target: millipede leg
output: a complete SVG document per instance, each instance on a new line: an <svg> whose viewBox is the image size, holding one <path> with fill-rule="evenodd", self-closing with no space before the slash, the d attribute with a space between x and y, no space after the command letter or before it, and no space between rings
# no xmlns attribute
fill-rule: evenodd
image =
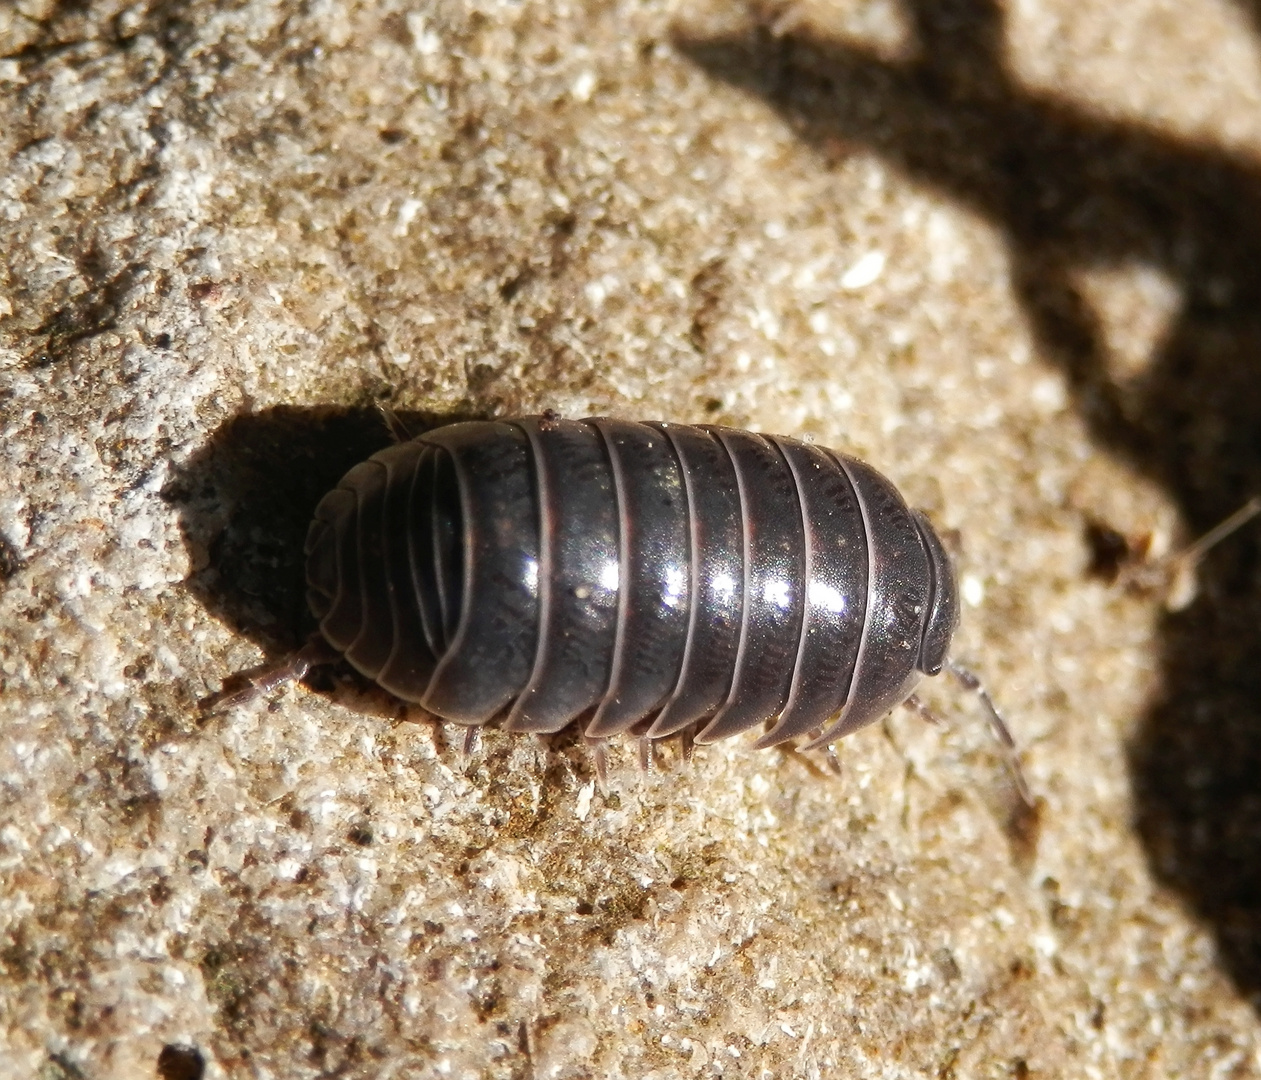
<svg viewBox="0 0 1261 1080"><path fill-rule="evenodd" d="M608 781L607 739L584 737L586 742L592 753L596 768L598 785L602 795L607 797L610 792Z"/></svg>
<svg viewBox="0 0 1261 1080"><path fill-rule="evenodd" d="M680 731L678 735L681 757L684 764L690 766L693 760L695 744L694 740L695 732L694 727L690 726Z"/></svg>
<svg viewBox="0 0 1261 1080"><path fill-rule="evenodd" d="M825 760L827 761L829 770L836 776L841 777L844 772L842 763L836 750L834 745L829 744L826 748L825 753Z"/></svg>
<svg viewBox="0 0 1261 1080"><path fill-rule="evenodd" d="M820 748L824 751L823 755L829 772L838 777L843 775L843 766L836 752L834 744L829 743ZM821 737L824 729L820 727L807 732L807 744Z"/></svg>
<svg viewBox="0 0 1261 1080"><path fill-rule="evenodd" d="M990 696L978 677L968 669L950 660L945 666L964 688L976 694L984 706L991 729L999 743L1012 779L1022 800L1030 807L1034 807L1034 801L1023 772L1013 736Z"/></svg>
<svg viewBox="0 0 1261 1080"><path fill-rule="evenodd" d="M243 674L247 684L239 690L212 695L201 703L203 713L209 716L218 715L238 706L246 705L271 692L283 684L303 678L312 667L332 663L340 659L340 654L319 635L314 635L303 647L277 663L265 665Z"/></svg>
<svg viewBox="0 0 1261 1080"><path fill-rule="evenodd" d="M389 433L396 443L410 442L414 437L399 416L388 406L384 404L378 404L377 408Z"/></svg>
<svg viewBox="0 0 1261 1080"><path fill-rule="evenodd" d="M470 726L465 729L462 747L462 755L466 759L472 756L478 745L480 734L480 727L476 726Z"/></svg>
<svg viewBox="0 0 1261 1080"><path fill-rule="evenodd" d="M646 737L640 737L638 740L639 761L641 772L646 773L651 771L655 762L655 754L652 740Z"/></svg>
<svg viewBox="0 0 1261 1080"><path fill-rule="evenodd" d="M904 706L913 711L924 721L934 726L940 726L944 723L935 712L915 695L911 695L903 702Z"/></svg>

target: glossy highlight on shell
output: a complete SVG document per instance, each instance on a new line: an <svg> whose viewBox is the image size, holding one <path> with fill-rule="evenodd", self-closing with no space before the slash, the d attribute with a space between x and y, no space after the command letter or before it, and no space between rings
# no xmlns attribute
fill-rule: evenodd
<svg viewBox="0 0 1261 1080"><path fill-rule="evenodd" d="M812 746L827 744L885 715L909 696L922 676L940 673L959 617L955 579L941 542L923 514L910 510L888 479L855 458L792 439L725 428L599 418L575 421L546 416L453 424L396 444L353 468L319 505L306 543L308 600L319 625L319 649L267 680L270 685L338 655L389 692L443 719L474 727L495 723L510 731L550 733L577 721L592 740L626 733L654 740L681 733L703 744L764 726L758 748L807 735Z"/></svg>

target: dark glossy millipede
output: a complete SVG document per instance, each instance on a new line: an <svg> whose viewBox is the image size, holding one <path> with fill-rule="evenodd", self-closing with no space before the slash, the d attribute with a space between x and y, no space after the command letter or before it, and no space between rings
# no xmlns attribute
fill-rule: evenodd
<svg viewBox="0 0 1261 1080"><path fill-rule="evenodd" d="M475 728L496 721L509 731L551 733L577 720L590 740L626 733L654 740L681 733L705 744L767 724L757 748L808 735L810 747L827 744L879 718L909 697L920 677L942 671L959 613L955 576L934 528L876 470L852 457L796 440L724 428L545 416L454 424L396 444L354 467L319 504L306 542L308 599L320 627L311 644L228 700L235 703L341 656L387 691L444 719Z"/></svg>

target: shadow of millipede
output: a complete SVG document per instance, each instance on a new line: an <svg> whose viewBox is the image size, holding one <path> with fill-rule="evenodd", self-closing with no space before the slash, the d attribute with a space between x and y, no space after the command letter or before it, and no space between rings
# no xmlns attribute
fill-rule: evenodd
<svg viewBox="0 0 1261 1080"><path fill-rule="evenodd" d="M162 497L178 509L181 529L194 568L185 584L212 616L262 648L267 661L278 660L296 648L316 628L305 599L303 543L317 503L351 467L392 442L384 420L375 407L277 406L254 413L241 413L224 422L166 484ZM470 416L398 412L407 430L417 433ZM329 669L317 668L303 681L314 689L329 689ZM403 706L380 691L382 711L398 711ZM359 679L360 688L373 697L367 682Z"/></svg>

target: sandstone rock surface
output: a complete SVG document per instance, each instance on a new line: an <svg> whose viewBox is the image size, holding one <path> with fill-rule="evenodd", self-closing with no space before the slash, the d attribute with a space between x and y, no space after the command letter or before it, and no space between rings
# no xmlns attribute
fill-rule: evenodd
<svg viewBox="0 0 1261 1080"><path fill-rule="evenodd" d="M104 1080L141 1077L1167 1077L1260 1075L1261 943L1258 535L1244 531L1207 560L1197 601L1180 615L1106 581L1128 538L1182 543L1261 490L1261 15L1248 1L806 0L802 3L266 0L15 0L0 21L0 1077ZM626 747L608 799L575 739L543 745L491 731L466 763L454 730L433 726L333 676L210 720L196 706L231 673L288 650L304 632L298 548L315 499L383 438L376 403L426 421L544 410L723 423L812 437L871 460L957 539L966 608L956 653L982 671L1022 742L1038 812L1021 814L974 703L943 685L927 695L946 727L900 713L842 743L843 776L732 742L641 779Z"/></svg>

